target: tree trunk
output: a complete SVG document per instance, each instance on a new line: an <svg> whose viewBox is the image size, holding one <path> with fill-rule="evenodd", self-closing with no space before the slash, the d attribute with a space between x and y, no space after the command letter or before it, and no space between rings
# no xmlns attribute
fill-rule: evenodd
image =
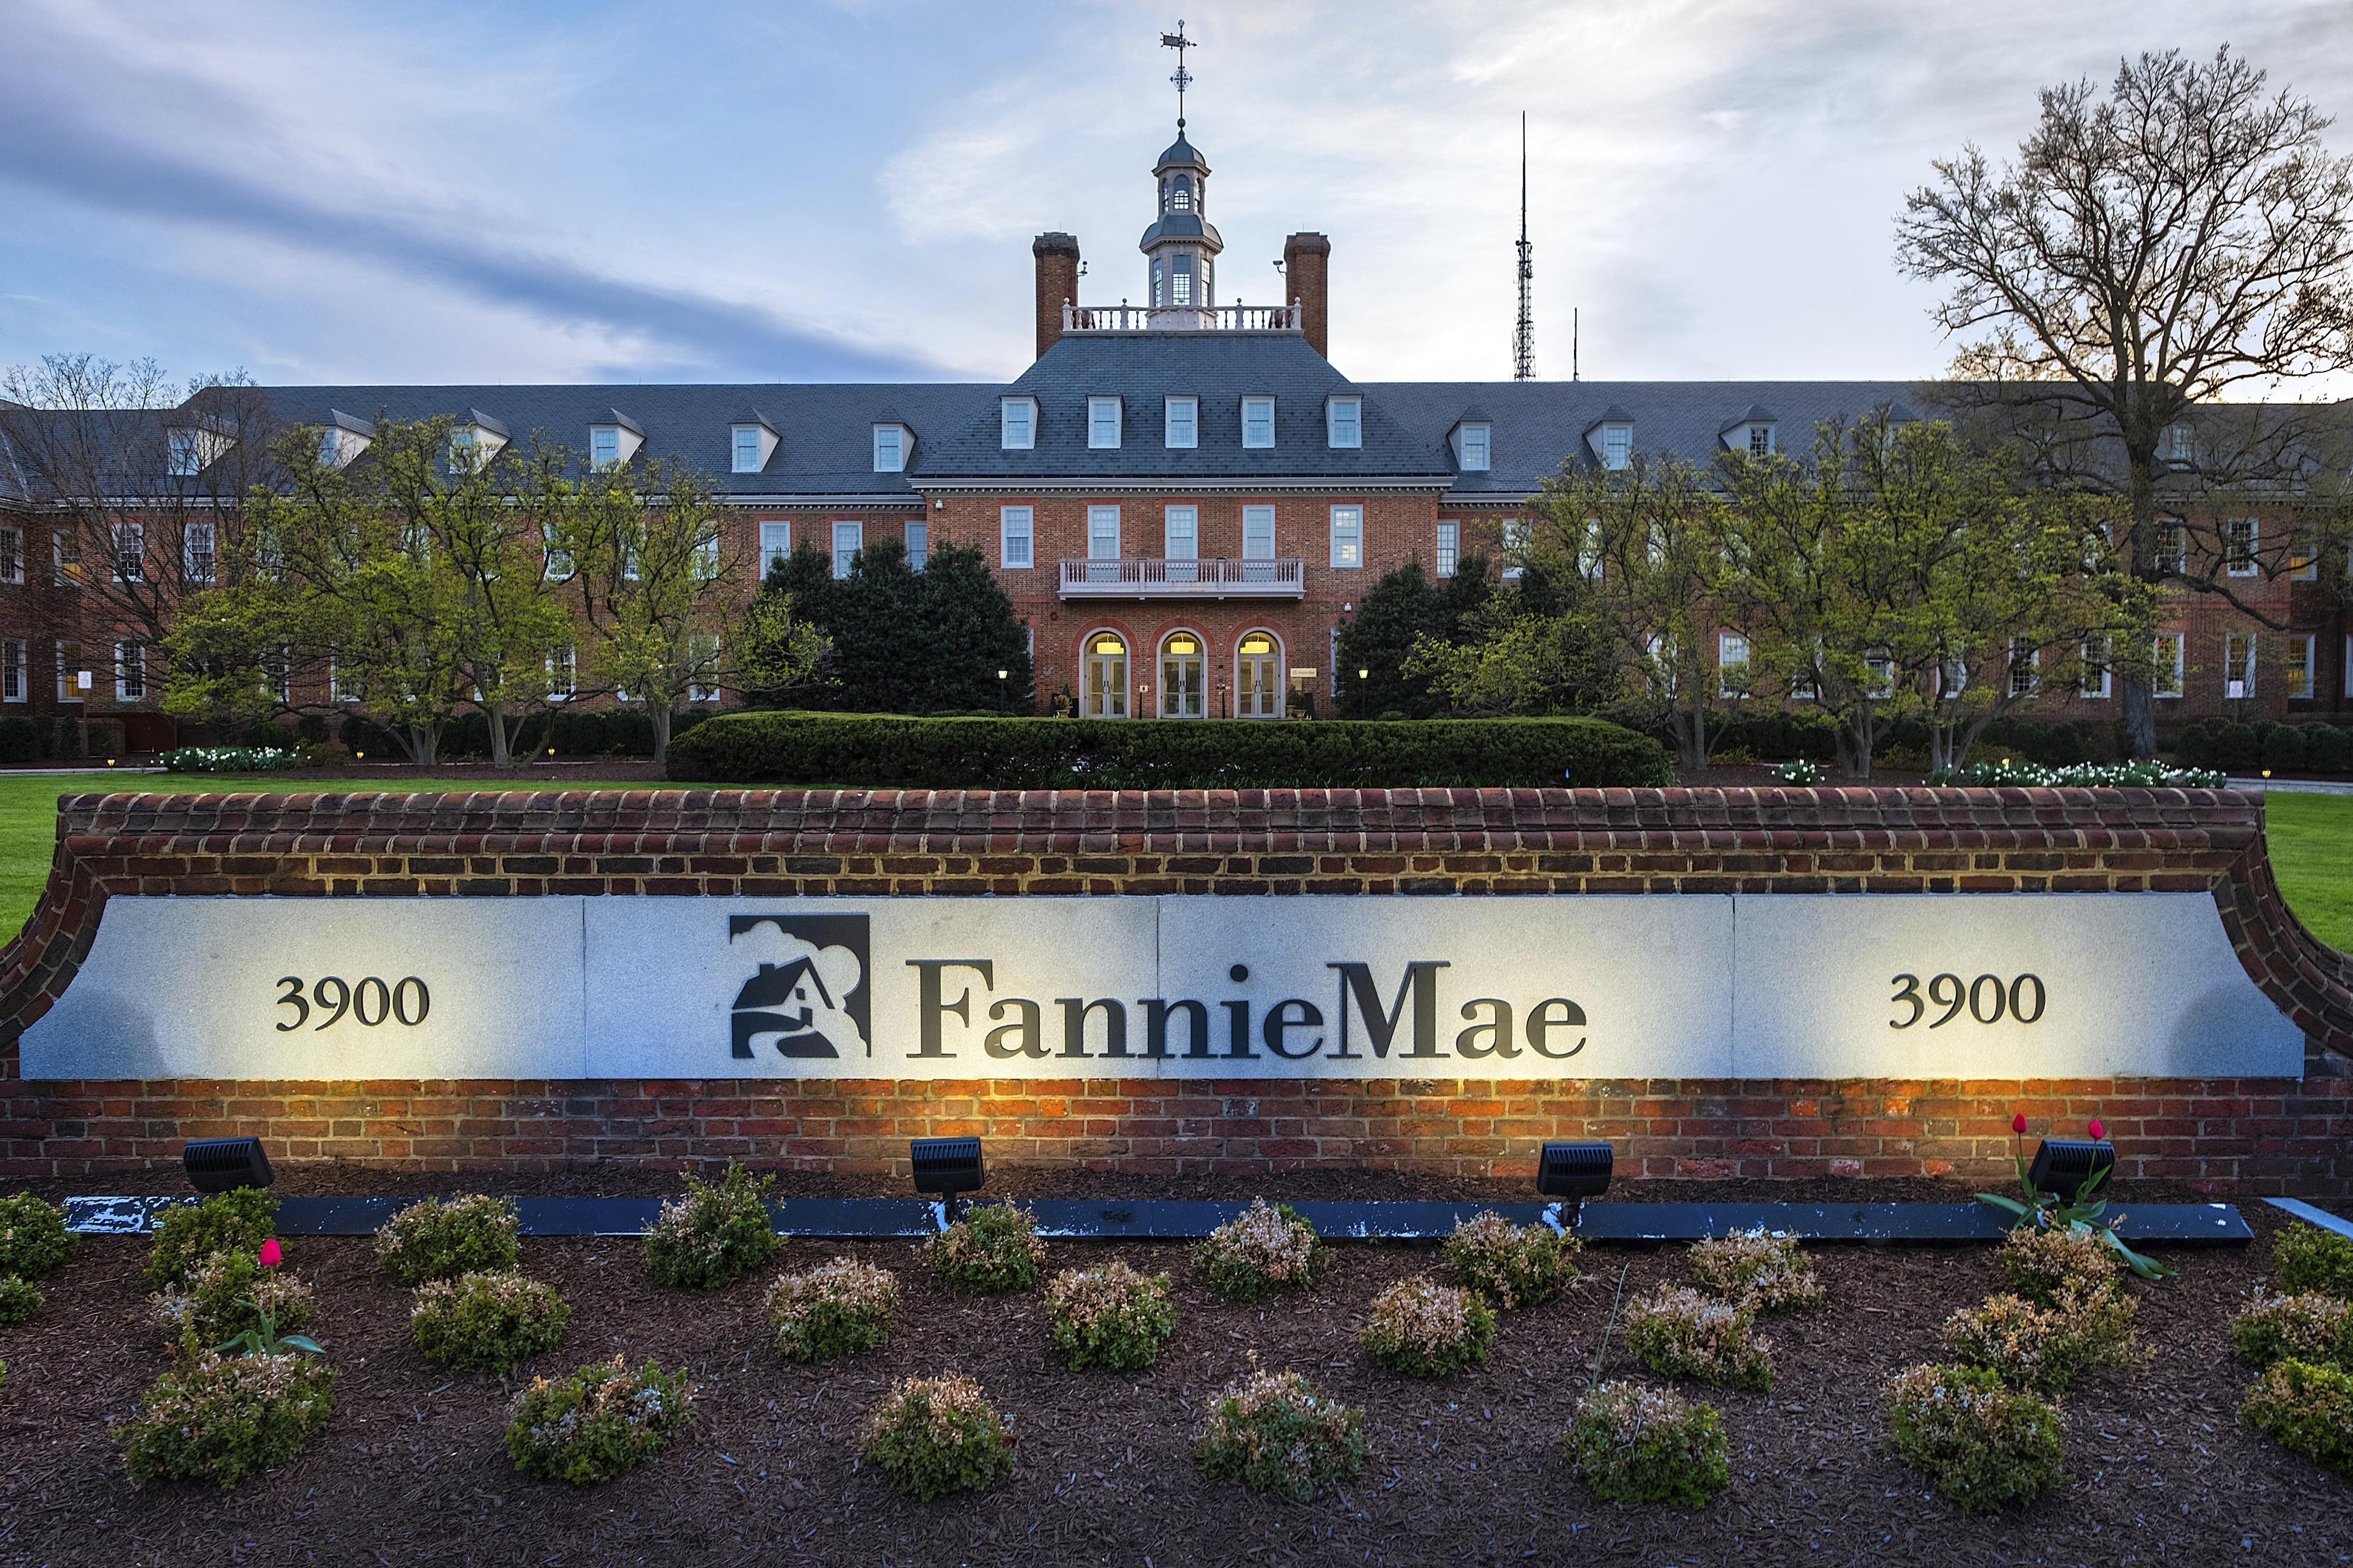
<svg viewBox="0 0 2353 1568"><path fill-rule="evenodd" d="M652 761L659 767L666 766L668 747L670 740L672 714L670 703L666 701L648 705L654 732L655 745Z"/></svg>
<svg viewBox="0 0 2353 1568"><path fill-rule="evenodd" d="M501 702L494 698L482 704L488 725L491 766L503 769L510 765L511 755L510 739Z"/></svg>
<svg viewBox="0 0 2353 1568"><path fill-rule="evenodd" d="M2158 510L2155 471L2155 447L2153 443L2145 450L2128 449L2131 481L2131 539L2129 566L2134 576L2153 585L2162 583L2163 572L2158 563L2156 537ZM2154 759L2158 753L2151 681L2135 673L2122 671L2121 714L2126 760Z"/></svg>
<svg viewBox="0 0 2353 1568"><path fill-rule="evenodd" d="M438 749L442 725L438 722L427 725L405 725L395 732L401 737L412 764L421 767L432 767L438 759Z"/></svg>

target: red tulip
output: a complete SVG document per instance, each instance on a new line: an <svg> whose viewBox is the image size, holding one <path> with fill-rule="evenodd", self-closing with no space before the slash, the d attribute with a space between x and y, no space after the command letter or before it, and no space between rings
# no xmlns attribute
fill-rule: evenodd
<svg viewBox="0 0 2353 1568"><path fill-rule="evenodd" d="M2011 1126L2015 1134L2023 1135L2028 1130L2027 1117L2021 1112L2013 1116Z"/></svg>
<svg viewBox="0 0 2353 1568"><path fill-rule="evenodd" d="M259 1252L259 1263L265 1268L275 1268L280 1266L283 1260L282 1249L278 1240L272 1237L265 1240Z"/></svg>
<svg viewBox="0 0 2353 1568"><path fill-rule="evenodd" d="M2095 1118L2090 1121L2088 1128L2091 1138L2094 1141L2099 1141L2105 1138L2105 1131L2102 1122Z"/></svg>

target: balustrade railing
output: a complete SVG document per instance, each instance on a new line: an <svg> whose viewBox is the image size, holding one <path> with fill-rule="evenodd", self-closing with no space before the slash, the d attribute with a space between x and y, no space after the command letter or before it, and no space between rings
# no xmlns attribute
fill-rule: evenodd
<svg viewBox="0 0 2353 1568"><path fill-rule="evenodd" d="M1065 559L1060 562L1060 578L1061 597L1303 597L1303 558L1234 560L1230 559L1185 560L1124 557L1098 559Z"/></svg>
<svg viewBox="0 0 2353 1568"><path fill-rule="evenodd" d="M1244 304L1189 306L1076 306L1066 301L1063 306L1063 330L1067 332L1151 331L1300 331L1301 307L1296 300L1288 305L1257 306Z"/></svg>

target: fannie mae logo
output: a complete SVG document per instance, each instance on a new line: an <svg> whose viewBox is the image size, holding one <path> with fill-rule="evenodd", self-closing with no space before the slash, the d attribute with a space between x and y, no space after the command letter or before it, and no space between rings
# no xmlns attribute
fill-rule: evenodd
<svg viewBox="0 0 2353 1568"><path fill-rule="evenodd" d="M735 996L732 1012L732 1054L734 1058L753 1058L771 1048L786 1058L827 1058L871 1055L870 921L864 913L802 916L758 915L729 917L729 944L758 966Z"/></svg>

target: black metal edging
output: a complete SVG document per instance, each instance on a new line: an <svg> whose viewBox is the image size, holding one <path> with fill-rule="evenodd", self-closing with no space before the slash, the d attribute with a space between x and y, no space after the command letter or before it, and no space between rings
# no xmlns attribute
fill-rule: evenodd
<svg viewBox="0 0 2353 1568"><path fill-rule="evenodd" d="M1449 1236L1461 1220L1491 1210L1521 1226L1544 1222L1593 1242L1685 1241L1757 1228L1822 1242L1922 1243L1994 1242L2006 1233L2009 1216L1980 1204L1591 1203L1577 1207L1557 1204L1416 1201L1302 1201L1290 1205L1322 1235L1334 1239L1434 1239ZM1241 1200L1040 1200L1028 1204L1043 1236L1072 1239L1195 1239L1235 1217L1248 1206ZM945 1227L944 1205L916 1198L798 1199L771 1201L776 1229L788 1236L828 1239L925 1237ZM516 1198L524 1237L637 1236L659 1215L659 1198ZM2119 1209L2126 1240L2179 1246L2246 1244L2253 1235L2236 1208L2228 1205L2147 1204ZM412 1197L288 1197L279 1200L277 1228L284 1236L357 1236L375 1232ZM194 1198L142 1196L66 1198L69 1228L90 1234L143 1234L156 1228L162 1208Z"/></svg>

